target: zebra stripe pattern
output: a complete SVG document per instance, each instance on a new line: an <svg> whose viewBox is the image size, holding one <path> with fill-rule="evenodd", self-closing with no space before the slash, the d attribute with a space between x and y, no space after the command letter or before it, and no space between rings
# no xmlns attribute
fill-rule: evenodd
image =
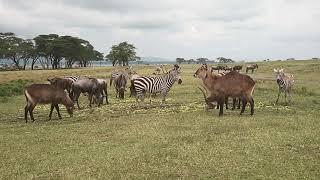
<svg viewBox="0 0 320 180"><path fill-rule="evenodd" d="M279 88L278 95L278 99L277 97L276 103L278 103L281 92L284 92L285 94L285 103L286 101L287 95L289 95L289 101L290 103L292 98L291 93L292 86L294 85L294 78L292 74L288 73L284 73L283 70L284 69L277 70L279 69L274 69L274 71L276 74L276 81Z"/></svg>
<svg viewBox="0 0 320 180"><path fill-rule="evenodd" d="M65 79L69 79L73 81L73 83L79 80L80 78L80 76L67 76L63 78Z"/></svg>
<svg viewBox="0 0 320 180"><path fill-rule="evenodd" d="M133 80L133 85L135 89L136 93L136 96L137 102L139 98L143 103L146 92L151 93L161 93L161 105L163 105L165 98L167 94L171 89L175 81L179 80L178 84L181 84L180 72L177 70L173 70L168 73L164 75L160 76L150 77L140 77Z"/></svg>

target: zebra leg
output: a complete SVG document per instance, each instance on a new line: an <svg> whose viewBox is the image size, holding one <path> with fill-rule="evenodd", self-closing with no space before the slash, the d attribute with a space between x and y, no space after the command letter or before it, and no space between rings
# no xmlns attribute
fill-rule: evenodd
<svg viewBox="0 0 320 180"><path fill-rule="evenodd" d="M164 106L165 98L166 98L167 92L163 92L161 93L162 97L161 95L161 101L160 106Z"/></svg>
<svg viewBox="0 0 320 180"><path fill-rule="evenodd" d="M287 97L287 90L285 90L285 103L287 103L287 99L286 101Z"/></svg>

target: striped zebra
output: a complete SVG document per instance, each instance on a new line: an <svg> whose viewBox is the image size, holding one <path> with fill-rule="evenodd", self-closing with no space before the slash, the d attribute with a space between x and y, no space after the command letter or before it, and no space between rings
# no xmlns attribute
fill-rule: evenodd
<svg viewBox="0 0 320 180"><path fill-rule="evenodd" d="M292 98L291 93L292 86L294 85L294 78L292 74L288 73L283 73L284 69L274 69L274 71L276 74L276 81L278 85L279 88L278 97L276 101L276 103L278 103L281 91L282 93L282 90L285 94L285 102L286 104L287 93L289 96L289 101L290 103Z"/></svg>
<svg viewBox="0 0 320 180"><path fill-rule="evenodd" d="M79 80L80 78L80 76L66 76L62 78L64 79L68 79L72 81L73 83Z"/></svg>
<svg viewBox="0 0 320 180"><path fill-rule="evenodd" d="M140 99L143 103L146 92L151 93L161 93L161 104L159 105L163 105L164 102L167 94L171 89L176 80L180 85L182 82L179 69L174 69L165 74L160 76L148 77L139 77L132 81L134 89L135 89L136 97L137 102Z"/></svg>

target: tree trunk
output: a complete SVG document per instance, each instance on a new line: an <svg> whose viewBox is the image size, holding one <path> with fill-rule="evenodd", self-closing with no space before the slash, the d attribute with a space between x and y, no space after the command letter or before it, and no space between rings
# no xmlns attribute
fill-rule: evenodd
<svg viewBox="0 0 320 180"><path fill-rule="evenodd" d="M34 69L34 65L36 62L38 58L37 57L33 57L35 58L32 58L31 66L31 70L33 70Z"/></svg>

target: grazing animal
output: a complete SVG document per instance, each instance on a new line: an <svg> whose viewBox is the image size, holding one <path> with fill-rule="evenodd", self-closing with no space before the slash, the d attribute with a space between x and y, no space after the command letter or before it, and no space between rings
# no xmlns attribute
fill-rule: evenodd
<svg viewBox="0 0 320 180"><path fill-rule="evenodd" d="M101 98L102 98L100 89L99 88L99 84L97 79L93 78L86 77L82 77L72 84L72 87L73 101L77 103L77 106L79 110L80 108L78 101L79 97L81 93L88 93L89 105L91 108L91 105L94 99L96 99L98 103L98 106L100 106L101 102Z"/></svg>
<svg viewBox="0 0 320 180"><path fill-rule="evenodd" d="M256 70L258 67L258 65L256 64L250 64L252 65L248 65L246 68L246 72L247 74L250 69L251 71L251 73L253 73L255 68Z"/></svg>
<svg viewBox="0 0 320 180"><path fill-rule="evenodd" d="M129 77L129 73L131 72L127 71L130 69L126 68L124 72L123 70L113 72L111 73L110 84L110 88L114 79L115 80L119 75L123 74L128 81Z"/></svg>
<svg viewBox="0 0 320 180"><path fill-rule="evenodd" d="M51 84L60 88L67 90L68 93L71 99L72 99L72 96L71 91L72 85L74 81L72 81L72 80L68 78L63 78L56 77L52 78L51 79L49 78L47 79L50 83Z"/></svg>
<svg viewBox="0 0 320 180"><path fill-rule="evenodd" d="M180 85L182 82L180 75L180 70L178 69L174 69L172 70L171 70L166 74L160 76L150 77L142 77L138 78L133 81L133 85L135 89L136 95L136 100L140 99L143 103L146 92L152 93L156 93L160 92L162 96L161 97L161 105L160 103L161 107L165 101L166 96L175 82L176 80Z"/></svg>
<svg viewBox="0 0 320 180"><path fill-rule="evenodd" d="M194 77L201 78L206 88L211 92L209 97L211 101L217 101L220 110L219 112L219 116L223 116L223 108L226 97L230 97L234 98L238 97L242 97L242 107L240 115L244 112L247 102L249 102L251 107L251 115L255 114L254 113L254 101L252 95L255 85L255 83L249 76L241 74L235 71L230 72L224 76L219 77L211 73L211 68L203 65L195 72Z"/></svg>
<svg viewBox="0 0 320 180"><path fill-rule="evenodd" d="M237 65L233 67L232 70L234 71L238 71L238 72L243 69L241 68L244 66L240 65Z"/></svg>
<svg viewBox="0 0 320 180"><path fill-rule="evenodd" d="M133 81L138 78L141 77L141 76L137 74L133 74L131 77L131 84L129 88L130 90L130 97L135 96L136 96L135 87L134 89Z"/></svg>
<svg viewBox="0 0 320 180"><path fill-rule="evenodd" d="M106 100L106 104L109 104L108 99L108 94L107 85L107 81L104 79L97 79L98 83L98 86L102 97L101 100L101 104L103 104L103 98L104 96Z"/></svg>
<svg viewBox="0 0 320 180"><path fill-rule="evenodd" d="M281 91L282 93L282 90L285 94L285 101L286 103L287 93L289 96L289 102L291 102L292 98L291 94L292 90L292 86L294 85L294 76L292 74L288 73L284 73L284 69L274 69L274 71L276 74L276 81L278 85L279 89L278 93L278 97L276 101L276 103L278 103Z"/></svg>
<svg viewBox="0 0 320 180"><path fill-rule="evenodd" d="M233 105L232 110L236 109L235 108L235 107L237 100L238 99L238 104L237 108L240 109L240 106L241 98L237 98L233 98ZM228 99L230 98L226 97L225 101L226 109L230 109L228 107L229 103ZM227 73L222 72L218 74L215 76L220 77L226 75ZM216 109L219 109L219 106L216 106ZM213 103L212 101L211 103Z"/></svg>
<svg viewBox="0 0 320 180"><path fill-rule="evenodd" d="M223 70L226 71L232 71L233 68L226 65L226 66L223 67Z"/></svg>
<svg viewBox="0 0 320 180"><path fill-rule="evenodd" d="M73 110L74 104L70 97L68 95L63 89L53 85L47 84L33 84L29 86L28 86L25 91L24 93L26 98L27 104L25 107L25 120L27 124L28 119L27 121L28 111L33 122L34 120L33 111L36 105L39 104L51 104L51 108L49 116L49 119L51 119L53 109L55 108L57 112L60 119L62 118L59 111L59 104L63 104L66 108L68 113L72 116L73 114Z"/></svg>
<svg viewBox="0 0 320 180"><path fill-rule="evenodd" d="M127 78L126 78L125 74L121 74L115 78L114 81L115 81L114 85L116 92L116 98L124 99L124 93L126 89Z"/></svg>
<svg viewBox="0 0 320 180"><path fill-rule="evenodd" d="M211 70L212 68L212 72L213 70L217 70L219 74L220 69L221 70L224 70L224 67L219 65L220 66L212 66Z"/></svg>

